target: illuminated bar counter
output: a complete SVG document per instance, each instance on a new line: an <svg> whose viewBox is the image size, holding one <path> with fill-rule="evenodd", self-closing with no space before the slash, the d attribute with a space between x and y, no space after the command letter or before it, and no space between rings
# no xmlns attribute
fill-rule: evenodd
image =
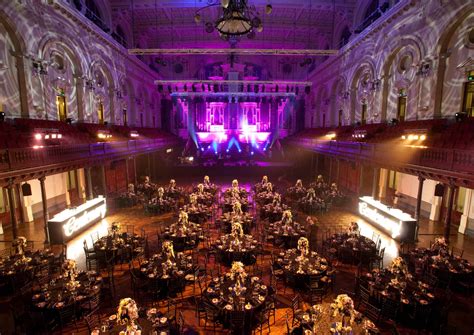
<svg viewBox="0 0 474 335"><path fill-rule="evenodd" d="M369 196L364 196L359 198L359 213L376 227L386 232L394 239L401 242L411 242L415 241L416 227L416 220L408 214L398 209L392 208L376 200Z"/></svg>
<svg viewBox="0 0 474 335"><path fill-rule="evenodd" d="M56 215L48 221L48 228L50 240L50 243L55 244L62 244L72 239L88 228L90 227L98 221L104 218L106 214L106 199L100 195L99 197L87 201L82 205L64 210Z"/></svg>

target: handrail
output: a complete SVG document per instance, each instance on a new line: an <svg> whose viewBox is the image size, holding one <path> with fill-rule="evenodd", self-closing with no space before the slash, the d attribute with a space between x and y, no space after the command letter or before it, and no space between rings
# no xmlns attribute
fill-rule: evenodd
<svg viewBox="0 0 474 335"><path fill-rule="evenodd" d="M160 149L167 145L175 144L178 139L170 138L161 138L157 139L150 139L107 142L103 142L87 144L78 144L51 146L36 149L31 147L25 148L0 149L0 172L5 172L65 162L77 160L92 159L100 157L111 157L119 155L136 154Z"/></svg>
<svg viewBox="0 0 474 335"><path fill-rule="evenodd" d="M384 143L368 143L356 142L334 141L324 141L319 139L303 138L291 138L287 141L292 144L325 154L338 156L356 160L369 160L375 163L386 164L390 164L400 166L416 166L450 172L461 173L473 176L469 179L474 179L474 150L468 150L430 147L424 148L416 148L400 146Z"/></svg>

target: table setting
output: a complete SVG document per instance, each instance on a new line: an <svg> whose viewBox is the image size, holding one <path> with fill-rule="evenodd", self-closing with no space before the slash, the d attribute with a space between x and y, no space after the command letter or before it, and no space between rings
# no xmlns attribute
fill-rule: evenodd
<svg viewBox="0 0 474 335"><path fill-rule="evenodd" d="M190 222L189 219L188 213L184 211L180 211L178 221L170 226L165 228L163 232L163 236L166 240L170 240L173 242L175 250L182 251L192 249L197 247L201 238L202 238L203 232L201 225L196 223Z"/></svg>
<svg viewBox="0 0 474 335"><path fill-rule="evenodd" d="M230 234L223 235L215 241L214 247L219 254L222 262L229 265L234 261L240 261L246 265L250 265L255 263L258 249L258 241L251 235L245 235L242 226L239 222L232 222L232 230Z"/></svg>

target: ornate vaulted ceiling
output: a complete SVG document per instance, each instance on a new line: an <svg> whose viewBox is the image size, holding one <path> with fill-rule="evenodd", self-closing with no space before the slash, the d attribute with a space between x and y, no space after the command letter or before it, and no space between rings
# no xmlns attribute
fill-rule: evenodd
<svg viewBox="0 0 474 335"><path fill-rule="evenodd" d="M259 13L264 25L263 32L257 33L255 39L251 40L243 36L238 43L238 47L279 48L310 48L317 49L332 48L338 45L341 26L351 26L356 0L249 0L249 5L254 5ZM187 48L202 47L227 47L229 43L220 39L217 32L205 33L204 22L213 22L218 17L219 5L201 11L202 19L201 24L195 24L194 17L196 10L219 0L110 0L110 7L112 11L113 17L127 16L133 24L134 46L154 48L166 48L183 47ZM270 16L265 14L264 6L269 3L273 6L273 11Z"/></svg>

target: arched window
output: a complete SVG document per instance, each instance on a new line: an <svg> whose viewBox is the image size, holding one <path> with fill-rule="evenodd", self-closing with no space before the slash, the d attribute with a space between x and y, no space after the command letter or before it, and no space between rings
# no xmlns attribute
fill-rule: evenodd
<svg viewBox="0 0 474 335"><path fill-rule="evenodd" d="M342 47L348 43L351 36L352 35L348 27L346 26L342 32L339 43L339 47Z"/></svg>
<svg viewBox="0 0 474 335"><path fill-rule="evenodd" d="M98 6L97 5L94 0L86 0L85 3L86 7L85 16L105 32L109 32L110 30L104 22L103 17Z"/></svg>
<svg viewBox="0 0 474 335"><path fill-rule="evenodd" d="M112 37L123 46L126 47L127 47L127 42L124 30L123 29L120 25L117 25L117 26L114 33L112 33Z"/></svg>
<svg viewBox="0 0 474 335"><path fill-rule="evenodd" d="M474 71L470 71L468 75L468 81L464 83L464 88L463 107L462 112L466 113L469 117L474 117Z"/></svg>
<svg viewBox="0 0 474 335"><path fill-rule="evenodd" d="M368 7L367 8L364 17L364 21L365 21L370 18L373 13L378 10L379 4L379 0L372 0Z"/></svg>

